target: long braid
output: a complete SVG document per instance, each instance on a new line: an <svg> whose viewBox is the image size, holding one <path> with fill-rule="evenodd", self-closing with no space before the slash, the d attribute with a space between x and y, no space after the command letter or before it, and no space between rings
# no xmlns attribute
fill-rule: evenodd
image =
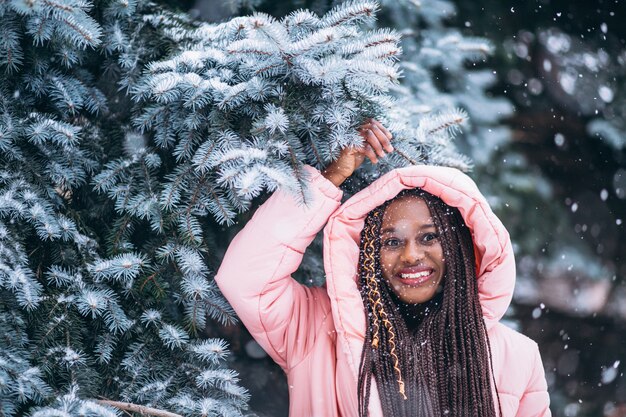
<svg viewBox="0 0 626 417"><path fill-rule="evenodd" d="M397 341L395 327L385 309L383 305L383 299L379 288L380 276L380 267L377 254L378 254L380 225L385 206L372 211L362 233L360 260L360 274L364 283L361 287L363 298L367 300L366 304L371 330L367 332L366 343L371 349L364 349L362 353L359 374L368 374L368 378L359 378L358 390L359 394L359 405L360 413L366 413L371 386L371 375L372 371L377 375L388 375L390 364L398 385L397 392L406 400L405 385L400 365L400 360L397 354ZM372 355L370 351L372 349L382 351L377 348L385 345L385 351L390 357L392 361L374 361L374 370L369 364ZM393 402L386 405L395 408ZM382 322L385 332L381 327Z"/></svg>
<svg viewBox="0 0 626 417"><path fill-rule="evenodd" d="M359 416L367 417L372 377L376 380L384 417L430 416L434 415L496 417L491 386L493 373L490 346L479 300L471 235L458 210L447 205L429 193L418 189L404 191L395 198L412 195L423 199L430 210L444 252L446 268L443 293L437 301L430 300L429 314L425 315L414 332L410 332L397 300L382 276L380 264L380 233L383 215L391 200L371 211L367 216L361 236L359 263L359 283L367 317L367 327L359 368L358 391ZM498 395L497 403L500 408L500 400Z"/></svg>

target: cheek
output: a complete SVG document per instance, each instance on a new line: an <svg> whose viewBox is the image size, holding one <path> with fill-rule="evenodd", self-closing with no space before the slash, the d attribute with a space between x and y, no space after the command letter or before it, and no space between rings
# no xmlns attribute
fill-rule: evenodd
<svg viewBox="0 0 626 417"><path fill-rule="evenodd" d="M435 249L434 253L433 254L435 258L436 259L442 263L445 263L446 261L446 256L444 253L442 246L439 243Z"/></svg>
<svg viewBox="0 0 626 417"><path fill-rule="evenodd" d="M385 253L381 251L380 260L380 266L382 270L384 276L387 277L391 274L391 271L393 267L394 261L393 256L387 253Z"/></svg>

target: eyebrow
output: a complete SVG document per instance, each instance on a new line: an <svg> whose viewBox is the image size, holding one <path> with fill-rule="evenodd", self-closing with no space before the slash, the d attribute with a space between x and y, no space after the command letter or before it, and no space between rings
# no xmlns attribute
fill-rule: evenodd
<svg viewBox="0 0 626 417"><path fill-rule="evenodd" d="M396 231L397 230L393 227L388 227L386 228L381 230L381 234L390 233L392 233ZM435 228L435 225L430 223L428 224L423 225L419 228L422 229Z"/></svg>

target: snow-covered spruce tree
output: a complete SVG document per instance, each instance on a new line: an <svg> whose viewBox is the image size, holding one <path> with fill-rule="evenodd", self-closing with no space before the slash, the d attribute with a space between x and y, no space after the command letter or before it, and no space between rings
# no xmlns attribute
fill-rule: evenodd
<svg viewBox="0 0 626 417"><path fill-rule="evenodd" d="M0 6L1 60L3 75L0 90L0 243L0 325L3 337L0 347L0 415L22 415L28 410L25 406L44 402L55 395L55 382L51 377L57 367L66 375L71 374L86 361L81 349L70 343L49 343L58 328L60 337L75 329L66 325L64 305L72 295L46 291L49 278L57 271L93 253L94 240L79 232L71 214L61 210L65 196L85 182L97 163L90 154L90 146L81 146L81 136L90 132L88 121L73 123L83 113L95 113L102 109L105 99L86 79L90 74L86 72L68 73L64 70L80 59L83 49L97 45L101 30L80 6L72 10L40 5L34 8L19 2L2 2ZM60 308L54 312L42 306L56 299ZM52 40L56 42L56 48L45 49L40 46Z"/></svg>
<svg viewBox="0 0 626 417"><path fill-rule="evenodd" d="M395 121L398 106L387 92L400 78L396 62L399 53L398 34L388 29L361 31L358 26L373 21L378 5L373 2L347 2L335 8L321 18L306 10L298 10L279 20L263 14L237 18L217 26L206 24L192 30L181 30L171 35L183 52L167 60L152 63L141 83L135 90L135 97L146 102L136 124L142 131L155 130L155 145L173 150L181 169L169 181L163 202L170 206L185 192L193 192L198 177L205 182L219 185L210 201L221 202L207 207L214 216L227 221L263 191L283 187L300 194L302 175L300 167L303 162L319 167L325 166L344 146L359 146L362 141L355 128L367 117L378 116L396 133L397 152L387 160L382 169L403 164L419 162L462 164L465 160L451 150L449 134L464 120L464 115L451 109L444 113L402 122Z"/></svg>
<svg viewBox="0 0 626 417"><path fill-rule="evenodd" d="M388 26L394 28L394 34L399 37L403 52L399 67L402 72L402 82L391 87L391 93L398 102L389 118L400 123L418 125L426 114L432 116L459 107L469 114L469 121L456 141L467 158L461 160L455 154L447 161L438 161L439 163L467 168L471 166L484 164L495 150L510 139L509 131L502 123L502 119L512 114L513 108L510 102L502 97L495 97L488 91L497 81L497 75L485 62L494 49L490 41L484 38L464 35L460 29L455 26L456 8L453 2L446 0L425 1L401 0L381 0L378 20L369 22L370 28L384 32ZM278 1L256 1L253 6L278 15L288 14L297 6L291 0ZM349 3L341 0L315 0L307 3L313 10L324 11L338 4ZM233 5L246 6L247 2L230 1Z"/></svg>
<svg viewBox="0 0 626 417"><path fill-rule="evenodd" d="M234 316L211 280L226 224L232 224L260 193L283 187L306 199L301 164L326 165L343 147L362 143L354 129L367 117L377 117L393 128L397 152L382 164L380 170L410 162L458 162L448 141L449 135L465 117L454 110L433 118L429 113L407 123L391 119L398 108L388 91L399 79L397 35L389 30L363 30L362 25L372 22L378 5L366 1L346 3L321 17L302 10L278 20L262 14L237 18L220 25L196 24L155 4L140 1L16 0L0 2L0 66L4 73L0 89L0 327L4 335L0 347L0 414L8 416L116 415L118 407L130 411L168 410L186 415L241 415L248 397L222 359L228 354L225 341L203 337L217 323L231 322Z"/></svg>
<svg viewBox="0 0 626 417"><path fill-rule="evenodd" d="M279 20L261 13L248 17L239 17L219 26L205 24L195 29L172 32L172 38L183 51L169 60L152 63L143 81L135 91L144 110L135 122L140 129L156 131L155 142L158 146L173 150L179 164L161 196L162 204L170 206L183 196L193 194L203 197L202 210L228 222L262 192L280 187L289 189L306 201L306 190L302 190L301 163L307 163L320 168L336 156L342 147L362 144L355 128L367 117L377 116L394 134L395 152L377 166L366 166L347 184L348 191L356 190L391 168L409 163L427 163L467 168L467 159L458 154L450 144L450 138L465 119L465 114L452 107L429 112L409 112L402 110L390 90L397 86L399 74L396 62L400 53L397 33L388 29L371 29L364 32L361 27L372 27L378 6L375 2L362 1L341 3L321 17L307 10L295 10ZM305 259L300 280L319 284L324 275L319 260L318 245L313 244L311 257ZM209 190L201 184L218 185Z"/></svg>
<svg viewBox="0 0 626 417"><path fill-rule="evenodd" d="M209 270L202 258L207 245L188 245L164 228L151 235L149 224L140 225L144 215L136 211L130 216L108 196L98 194L104 162L122 153L123 139L136 137L125 128L130 119L127 92L147 59L163 56L166 39L159 28L143 21L144 15L160 8L153 5L122 1L101 2L96 8L91 2L64 0L56 1L13 1L0 3L0 69L4 72L0 88L0 307L0 416L116 415L115 409L103 404L108 399L171 409L186 414L215 413L238 416L247 403L247 392L238 385L236 374L223 365L227 350L225 341L198 337L208 317L224 322L233 320L230 310L209 280ZM138 157L146 170L153 170L159 157L146 154Z"/></svg>

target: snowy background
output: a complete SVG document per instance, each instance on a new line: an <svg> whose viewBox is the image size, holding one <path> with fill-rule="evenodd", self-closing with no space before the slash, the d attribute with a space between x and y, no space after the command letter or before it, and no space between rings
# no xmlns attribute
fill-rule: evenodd
<svg viewBox="0 0 626 417"><path fill-rule="evenodd" d="M268 194L280 186L305 199L302 163L324 167L343 147L360 142L355 130L365 117L378 117L394 134L396 151L376 167L366 163L344 186L348 196L391 168L417 162L453 166L469 171L511 233L518 266L517 292L505 321L538 342L544 362L555 417L626 416L626 27L623 0L568 1L560 0L498 1L407 0L355 1L321 0L159 0L12 0L0 2L0 335L0 416L118 416L131 411L165 410L183 415L287 416L287 386L282 372L252 341L212 281L228 243ZM314 241L296 278L310 286L323 283L320 242Z"/></svg>

